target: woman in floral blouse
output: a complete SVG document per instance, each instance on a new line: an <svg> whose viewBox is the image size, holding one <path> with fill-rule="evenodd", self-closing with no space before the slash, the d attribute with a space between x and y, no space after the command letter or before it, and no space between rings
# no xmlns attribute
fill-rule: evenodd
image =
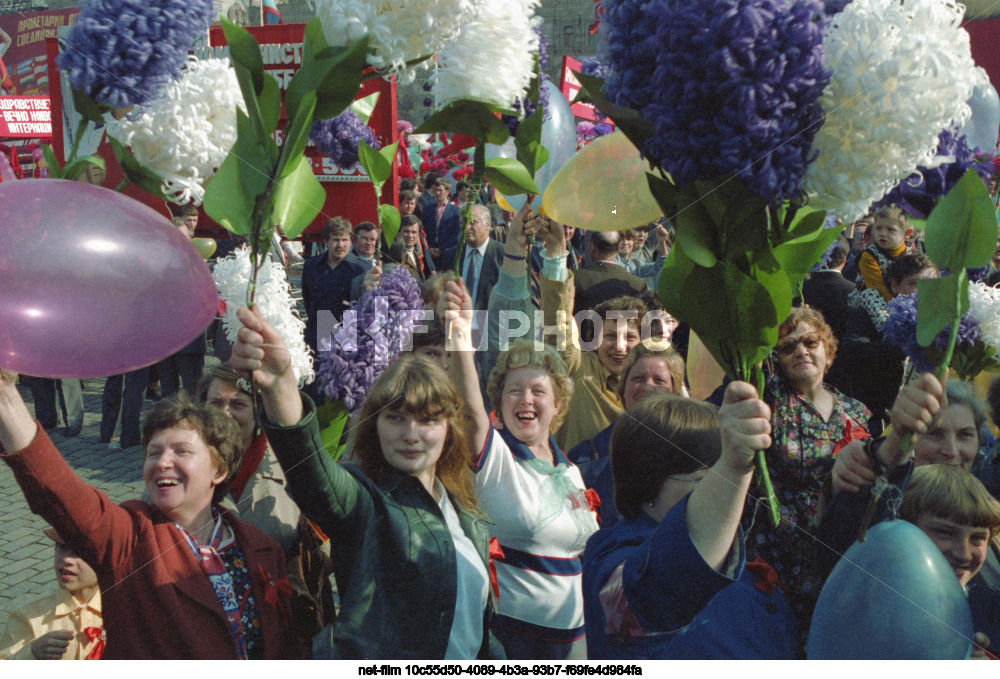
<svg viewBox="0 0 1000 679"><path fill-rule="evenodd" d="M837 341L820 312L808 307L795 308L779 329L779 339L775 350L777 373L767 385L764 399L772 410L772 445L765 453L774 488L781 506L781 520L777 528L750 498L743 518L749 555L761 557L776 569L788 600L798 616L803 630L807 628L823 582L815 567L815 550L824 548L813 539L817 510L816 503L823 482L830 472L837 452L847 441L868 435L865 428L871 414L863 404L824 384L823 379L835 356Z"/></svg>

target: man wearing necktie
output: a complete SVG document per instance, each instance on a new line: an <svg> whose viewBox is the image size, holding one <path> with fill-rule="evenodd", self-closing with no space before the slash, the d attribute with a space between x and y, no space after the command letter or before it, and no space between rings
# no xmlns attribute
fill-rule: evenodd
<svg viewBox="0 0 1000 679"><path fill-rule="evenodd" d="M477 204L472 206L472 215L463 245L444 252L443 258L446 263L446 269L453 269L457 254L460 258L459 272L473 300L474 310L486 310L491 290L497 283L503 258L503 245L489 236L491 223L488 209L481 205Z"/></svg>

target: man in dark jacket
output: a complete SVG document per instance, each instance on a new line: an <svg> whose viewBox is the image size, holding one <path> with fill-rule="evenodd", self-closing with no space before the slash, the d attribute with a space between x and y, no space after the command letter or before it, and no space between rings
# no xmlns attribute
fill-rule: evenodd
<svg viewBox="0 0 1000 679"><path fill-rule="evenodd" d="M575 287L574 314L582 310L592 309L602 302L624 295L638 296L647 289L645 282L615 262L621 243L621 235L619 231L595 232L589 233L590 249L590 262L580 267L575 274Z"/></svg>
<svg viewBox="0 0 1000 679"><path fill-rule="evenodd" d="M805 303L821 312L838 340L842 340L844 336L846 314L848 307L848 296L855 288L854 284L847 280L842 273L845 265L849 247L848 240L841 235L835 241L828 258L827 266L811 274L803 283L803 297Z"/></svg>

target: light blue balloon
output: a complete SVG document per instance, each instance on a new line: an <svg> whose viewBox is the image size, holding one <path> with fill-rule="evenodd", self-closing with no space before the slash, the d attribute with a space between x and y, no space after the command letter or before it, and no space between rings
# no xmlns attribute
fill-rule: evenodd
<svg viewBox="0 0 1000 679"><path fill-rule="evenodd" d="M807 645L807 657L813 659L967 659L971 652L974 633L970 608L958 578L939 549L922 530L902 519L881 522L868 530L865 542L854 544L839 561L824 585L813 615Z"/></svg>
<svg viewBox="0 0 1000 679"><path fill-rule="evenodd" d="M540 196L559 170L576 151L576 123L567 100L555 85L547 80L542 84L548 91L548 114L543 123L540 143L549 151L549 159L538 171L534 179L540 191L538 201L540 205ZM486 158L516 158L516 151L513 138L510 138L501 146L486 144ZM528 197L524 194L512 196L504 196L515 211L520 210Z"/></svg>
<svg viewBox="0 0 1000 679"><path fill-rule="evenodd" d="M972 111L971 117L958 133L965 136L968 144L971 148L978 148L985 151L991 151L996 147L1000 125L1000 97L991 83L976 87L971 98L967 101Z"/></svg>

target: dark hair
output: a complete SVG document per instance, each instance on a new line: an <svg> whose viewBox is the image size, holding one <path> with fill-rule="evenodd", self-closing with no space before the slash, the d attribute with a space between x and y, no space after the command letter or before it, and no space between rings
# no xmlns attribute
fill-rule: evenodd
<svg viewBox="0 0 1000 679"><path fill-rule="evenodd" d="M407 192L413 192L417 185L417 181L412 178L404 178L400 180L399 185L400 193Z"/></svg>
<svg viewBox="0 0 1000 679"><path fill-rule="evenodd" d="M909 253L899 257L891 263L884 275L886 282L892 282L901 283L904 279L925 269L930 268L938 269L933 262L927 255L920 253Z"/></svg>
<svg viewBox="0 0 1000 679"><path fill-rule="evenodd" d="M417 200L417 195L414 191L410 190L402 190L399 194L399 201L408 200Z"/></svg>
<svg viewBox="0 0 1000 679"><path fill-rule="evenodd" d="M369 221L365 221L357 224L354 228L354 234L357 235L363 232L378 230L378 226L373 223Z"/></svg>
<svg viewBox="0 0 1000 679"><path fill-rule="evenodd" d="M713 465L721 455L721 435L719 430L718 409L713 405L700 401L667 394L657 394L643 399L626 411L625 415L619 418L612 431L610 446L610 463L613 475L615 507L623 517L632 518L639 516L643 507L656 499L666 478L673 475L690 473Z"/></svg>
<svg viewBox="0 0 1000 679"><path fill-rule="evenodd" d="M442 176L439 172L432 171L426 174L423 179L423 185L425 189L429 189L435 185Z"/></svg>
<svg viewBox="0 0 1000 679"><path fill-rule="evenodd" d="M456 193L464 189L470 189L470 184L464 181L458 181L455 188Z"/></svg>
<svg viewBox="0 0 1000 679"><path fill-rule="evenodd" d="M603 319L605 323L612 321L617 325L618 320L609 318L608 313L615 311L636 311L637 317L633 319L626 319L626 326L641 329L641 322L648 310L644 302L637 296L624 295L602 302L593 308L594 312ZM581 329L581 337L584 342L589 342L595 339L594 334L595 330L592 324L586 322Z"/></svg>
<svg viewBox="0 0 1000 679"><path fill-rule="evenodd" d="M465 433L465 403L454 385L442 368L427 358L419 355L404 354L386 368L371 387L362 406L354 449L354 459L369 478L377 481L390 472L391 468L384 456L377 430L378 415L384 408L391 408L423 418L444 419L448 425L442 453L436 465L436 477L454 497L460 507L477 512L477 500L469 464L468 440Z"/></svg>
<svg viewBox="0 0 1000 679"><path fill-rule="evenodd" d="M1000 424L1000 377L996 377L991 381L986 398L989 409L991 419L994 425Z"/></svg>
<svg viewBox="0 0 1000 679"><path fill-rule="evenodd" d="M835 240L829 254L827 267L831 269L836 268L846 261L850 246L847 240L843 235L839 235Z"/></svg>
<svg viewBox="0 0 1000 679"><path fill-rule="evenodd" d="M429 346L442 346L446 344L446 332L443 324L434 311L434 318L430 321L424 322L427 332L413 332L413 350Z"/></svg>
<svg viewBox="0 0 1000 679"><path fill-rule="evenodd" d="M616 231L592 231L588 233L590 245L596 249L599 254L604 255L615 253L619 251L622 238L620 232Z"/></svg>
<svg viewBox="0 0 1000 679"><path fill-rule="evenodd" d="M217 470L226 472L226 479L214 488L212 503L216 504L224 498L229 489L230 483L240 464L243 452L239 425L220 409L191 403L185 392L181 391L175 397L165 398L157 402L146 418L143 424L141 442L145 450L151 439L160 431L178 426L195 430L209 449L213 461Z"/></svg>
<svg viewBox="0 0 1000 679"><path fill-rule="evenodd" d="M183 204L185 205L180 205L174 208L173 215L176 217L182 217L195 216L199 215L198 209L194 206L190 204Z"/></svg>
<svg viewBox="0 0 1000 679"><path fill-rule="evenodd" d="M416 215L412 214L403 217L401 221L401 227L411 224L416 224L420 225L421 223L420 219Z"/></svg>
<svg viewBox="0 0 1000 679"><path fill-rule="evenodd" d="M351 223L346 218L340 217L334 217L326 221L323 226L321 236L324 241L334 236L345 235L351 235Z"/></svg>

